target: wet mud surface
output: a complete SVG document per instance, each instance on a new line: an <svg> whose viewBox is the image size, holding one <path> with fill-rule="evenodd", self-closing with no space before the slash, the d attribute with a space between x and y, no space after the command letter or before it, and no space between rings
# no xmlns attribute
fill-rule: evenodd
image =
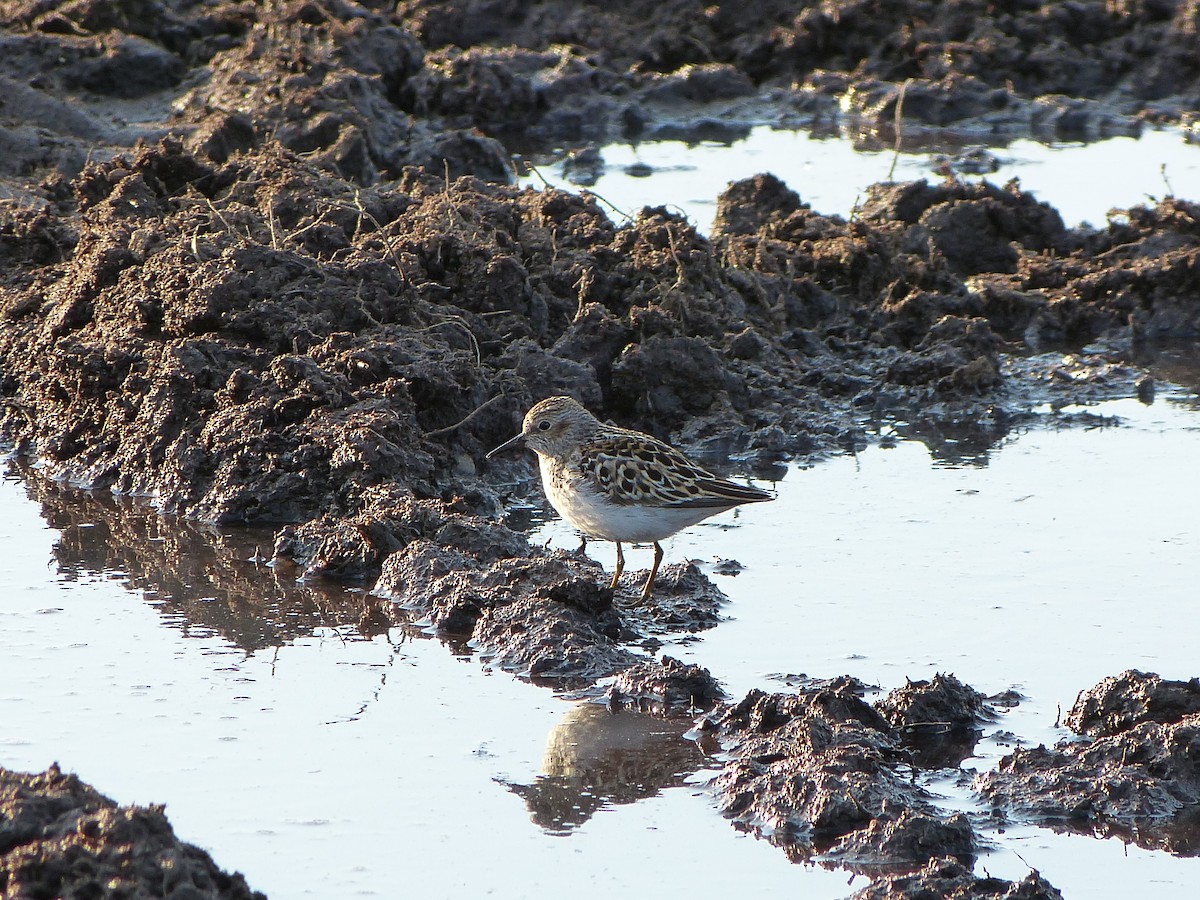
<svg viewBox="0 0 1200 900"><path fill-rule="evenodd" d="M228 569L227 585L333 581L371 590L338 613L369 630L403 622L476 647L499 666L554 688L591 689L614 703L685 717L720 702L719 675L652 660L658 639L716 626L722 594L699 570L676 560L661 572L652 605L637 603L638 572L610 590L596 564L580 555L535 548L503 519L511 503L541 503L528 459L482 457L514 433L525 410L545 395L573 394L598 414L769 479L784 460L859 449L891 419L939 454L984 449L1066 403L1154 393L1154 375L1126 361L1157 341L1200 337L1200 205L1176 198L1128 211L1099 230L1066 228L1057 212L1013 184L876 184L851 219L815 213L791 187L766 174L729 186L709 237L662 207L618 228L595 197L514 188L511 152L547 154L615 137L730 134L759 121L805 124L849 110L886 140L899 103L906 127L1083 136L1136 129L1142 121L1188 121L1198 102L1194 3L952 4L896 3L769 4L749 23L734 5L580 4L104 3L6 3L0 13L5 153L0 154L0 436L59 484L115 492L144 504L109 519L128 531L121 567L152 577L170 549L137 536L158 513L194 523L265 527L273 533ZM716 789L727 814L804 859L820 853L842 865L897 865L918 873L863 896L917 896L924 881L973 879L944 857L971 860L978 842L967 816L942 816L904 772L958 765L970 750L988 705L970 688L948 677L898 690L872 708L850 680L783 695L752 694L709 715L707 729L731 754ZM1189 688L1154 688L1140 713L1100 694L1071 723L1093 743L1059 750L1019 750L979 788L999 809L1055 821L1179 820L1197 789L1174 765L1196 764L1195 711L1169 715ZM1092 771L1118 752L1132 769L1099 795ZM1054 896L1049 886L1023 883L969 896ZM1036 778L1059 785L1063 798L1017 790ZM1186 839L1158 837L1153 845L1188 852ZM246 633L230 639L254 647L267 638Z"/></svg>
<svg viewBox="0 0 1200 900"><path fill-rule="evenodd" d="M54 764L43 773L19 773L0 767L0 888L10 897L53 897L71 900L94 897L150 897L192 900L223 898L230 900L262 900L266 896L249 888L241 874L222 872L205 851L177 839L161 807L121 807Z"/></svg>
<svg viewBox="0 0 1200 900"><path fill-rule="evenodd" d="M1000 900L1059 900L1063 895L1034 870L1018 883L992 877L978 878L954 858L933 859L922 871L914 874L881 878L865 888L851 895L852 900L912 900L916 898L946 898L950 900L968 900L972 898L996 898Z"/></svg>
<svg viewBox="0 0 1200 900"><path fill-rule="evenodd" d="M1200 770L1196 766L1200 744L1200 685L1195 678L1188 682L1167 681L1154 674L1129 670L1082 692L1065 719L1067 726L1086 739L1049 748L1019 749L1002 759L997 769L977 777L975 785L982 799L1008 818L1031 820L1051 828L1101 836L1116 836L1140 846L1187 856L1200 855Z"/></svg>
<svg viewBox="0 0 1200 900"><path fill-rule="evenodd" d="M714 785L722 813L780 846L795 860L813 859L875 874L891 866L903 870L925 865L931 858L950 855L970 864L976 853L976 836L966 815L939 813L929 794L912 777L918 764L906 725L973 728L981 705L956 678L938 675L937 683L901 688L873 706L862 699L868 687L849 676L801 687L796 694L767 694L756 691L704 721L700 729L727 749L730 757ZM948 719L940 723L922 721L902 722L904 708L915 710L912 695L919 692Z"/></svg>

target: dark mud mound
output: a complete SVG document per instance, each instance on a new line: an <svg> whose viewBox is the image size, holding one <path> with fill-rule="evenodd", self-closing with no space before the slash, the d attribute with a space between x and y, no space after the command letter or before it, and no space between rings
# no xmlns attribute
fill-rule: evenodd
<svg viewBox="0 0 1200 900"><path fill-rule="evenodd" d="M885 719L900 732L907 747L913 752L915 764L923 768L956 767L973 752L975 744L982 735L981 724L995 718L995 713L987 704L983 695L953 676L937 673L932 680L911 682L893 691L875 704Z"/></svg>
<svg viewBox="0 0 1200 900"><path fill-rule="evenodd" d="M92 169L76 185L80 215L69 259L10 274L0 344L6 406L0 426L11 441L72 483L150 497L162 511L216 522L303 521L319 515L345 516L401 495L463 498L477 510L495 512L494 495L480 495L475 460L511 434L523 411L545 393L572 392L626 422L665 434L705 413L714 438L746 447L761 424L779 425L779 413L752 418L756 379L786 384L762 365L787 361L768 346L757 361L720 358L720 348L747 329L745 305L707 243L681 221L653 213L630 229L615 229L592 203L567 195L413 176L387 191L359 191L277 151L215 167L171 143ZM815 410L818 398L791 393L790 429ZM17 240L19 251L41 239L30 231ZM527 471L527 463L500 462L495 469Z"/></svg>
<svg viewBox="0 0 1200 900"><path fill-rule="evenodd" d="M362 185L399 174L404 165L417 164L454 177L470 172L498 181L511 180L513 167L501 145L470 128L458 129L416 118L398 101L407 81L423 69L425 50L400 20L368 4L268 0L264 3L70 2L8 3L2 15L4 55L0 78L7 88L6 112L20 123L8 136L9 150L0 172L21 181L33 173L74 176L99 147L112 153L171 132L219 163L233 154L276 142Z"/></svg>
<svg viewBox="0 0 1200 900"><path fill-rule="evenodd" d="M1066 719L1072 727L1096 736L1091 742L1064 743L1055 748L1018 749L1002 760L997 770L976 777L976 790L1000 814L1033 821L1054 828L1117 837L1144 847L1189 856L1200 854L1200 711L1196 710L1195 682L1167 682L1155 676L1131 671L1105 681L1081 695Z"/></svg>
<svg viewBox="0 0 1200 900"><path fill-rule="evenodd" d="M578 140L601 140L618 125L635 134L652 133L664 106L704 100L709 116L722 113L759 87L777 86L791 112L836 111L838 102L870 121L891 126L903 88L903 115L929 127L968 123L990 130L1035 129L1065 136L1095 134L1102 128L1132 128L1134 115L1179 115L1200 89L1200 68L1193 53L1194 5L1184 2L1110 4L1102 2L1010 4L1002 8L977 0L946 5L908 0L845 0L816 4L761 2L749 18L740 6L689 2L667 4L630 0L603 5L552 0L520 6L411 0L398 6L424 46L431 48L422 73L410 82L416 104L450 119L496 129L514 125Z"/></svg>
<svg viewBox="0 0 1200 900"><path fill-rule="evenodd" d="M777 0L756 5L752 18L731 6L627 0L602 6L570 0L523 4L275 0L253 4L227 2L40 0L6 4L0 15L0 78L7 122L0 176L19 185L18 194L40 203L53 197L56 182L75 176L88 161L172 134L217 163L276 143L363 187L396 177L411 164L451 178L466 174L501 182L513 179L510 149L539 150L646 137L735 138L764 118L792 123L836 120L844 110L889 141L898 108L910 133L951 126L985 135L1031 133L1058 140L1134 131L1142 120L1179 120L1196 108L1200 85L1194 5L1186 0L1145 3L1027 3L998 8L978 0L943 6L917 0L854 0L798 5Z"/></svg>
<svg viewBox="0 0 1200 900"><path fill-rule="evenodd" d="M884 878L851 895L851 900L948 900L1039 900L1062 900L1062 894L1050 884L1035 869L1020 882L1012 882L992 877L979 878L955 858L932 859L920 873Z"/></svg>
<svg viewBox="0 0 1200 900"><path fill-rule="evenodd" d="M1128 670L1117 676L1106 678L1093 687L1080 693L1065 720L1066 725L1078 734L1095 737L1111 737L1144 722L1171 723L1180 721L1187 714L1200 714L1200 679L1194 678L1187 682L1164 680L1156 674Z"/></svg>
<svg viewBox="0 0 1200 900"><path fill-rule="evenodd" d="M204 850L178 840L160 807L120 807L72 775L65 775L55 766L35 775L0 769L0 881L6 897L52 897L70 900L99 897L143 897L194 900L214 898L233 900L265 900L265 895L250 889L241 875L222 872Z"/></svg>
<svg viewBox="0 0 1200 900"><path fill-rule="evenodd" d="M1044 320L1035 322L1041 340L1102 333L1105 317L1114 324L1129 323L1134 341L1174 337L1194 338L1200 335L1200 303L1196 302L1198 279L1197 257L1200 252L1200 204L1181 199L1167 198L1150 208L1139 207L1129 210L1125 218L1117 217L1107 229L1090 235L1080 251L1063 260L1026 259L1020 274L1027 284L1041 286L1052 303Z"/></svg>
<svg viewBox="0 0 1200 900"><path fill-rule="evenodd" d="M967 818L959 813L948 817L938 812L927 793L912 780L909 756L898 735L878 713L858 696L864 687L848 677L802 689L798 695L750 693L739 703L706 720L705 729L728 747L730 758L714 783L721 812L783 848L792 859L802 860L821 854L826 861L876 874L883 865L909 870L932 858L950 855L970 862L974 857L977 842Z"/></svg>
<svg viewBox="0 0 1200 900"><path fill-rule="evenodd" d="M620 673L608 690L609 706L630 707L643 711L661 714L690 714L708 710L726 697L725 692L707 668L693 664L685 664L669 656L664 656L659 660L653 660L637 664Z"/></svg>

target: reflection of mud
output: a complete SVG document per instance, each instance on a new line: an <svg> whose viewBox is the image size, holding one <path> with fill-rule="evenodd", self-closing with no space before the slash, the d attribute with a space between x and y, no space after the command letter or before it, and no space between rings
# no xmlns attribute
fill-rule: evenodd
<svg viewBox="0 0 1200 900"><path fill-rule="evenodd" d="M248 652L279 645L321 629L354 626L365 635L379 634L389 623L373 609L362 593L351 593L334 584L318 587L298 584L290 573L278 578L260 557L269 547L269 530L219 531L177 519L166 519L146 503L117 499L104 492L83 492L46 479L27 467L18 467L32 497L40 503L48 523L61 533L52 551L63 577L69 580L87 576L120 577L133 590L141 591L165 617L183 631L214 632Z"/></svg>
<svg viewBox="0 0 1200 900"><path fill-rule="evenodd" d="M688 720L670 720L625 710L612 710L593 703L581 703L572 707L549 735L541 773L531 785L510 785L511 789L525 799L534 823L551 832L566 833L586 822L596 810L606 805L628 803L658 794L664 788L682 784L688 775L705 766L705 757L693 742L681 737L692 725Z"/></svg>
<svg viewBox="0 0 1200 900"><path fill-rule="evenodd" d="M0 887L5 898L35 898L158 897L197 900L265 900L265 895L251 890L241 874L221 871L205 851L177 839L160 806L142 807L120 806L53 764L45 773L27 774L0 768Z"/></svg>

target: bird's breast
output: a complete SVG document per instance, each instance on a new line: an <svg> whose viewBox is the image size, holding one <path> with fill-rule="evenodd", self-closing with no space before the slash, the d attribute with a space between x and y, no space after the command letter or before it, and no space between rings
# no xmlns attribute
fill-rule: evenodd
<svg viewBox="0 0 1200 900"><path fill-rule="evenodd" d="M552 506L567 522L589 537L602 540L637 543L658 541L729 507L717 508L689 508L613 503L597 486L594 480L584 475L568 464L546 457L539 457L540 472L545 493Z"/></svg>

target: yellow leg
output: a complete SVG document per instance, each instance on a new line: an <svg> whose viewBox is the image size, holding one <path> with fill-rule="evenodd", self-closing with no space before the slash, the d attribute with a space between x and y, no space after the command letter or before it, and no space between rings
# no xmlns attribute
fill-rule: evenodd
<svg viewBox="0 0 1200 900"><path fill-rule="evenodd" d="M654 559L650 574L642 591L641 598L643 602L648 600L650 596L652 587L658 570L663 557L663 549L656 540L653 544L654 548Z"/></svg>
<svg viewBox="0 0 1200 900"><path fill-rule="evenodd" d="M621 543L616 541L616 547L617 557L615 570L610 585L610 589L616 589L620 577L624 568L624 558Z"/></svg>

